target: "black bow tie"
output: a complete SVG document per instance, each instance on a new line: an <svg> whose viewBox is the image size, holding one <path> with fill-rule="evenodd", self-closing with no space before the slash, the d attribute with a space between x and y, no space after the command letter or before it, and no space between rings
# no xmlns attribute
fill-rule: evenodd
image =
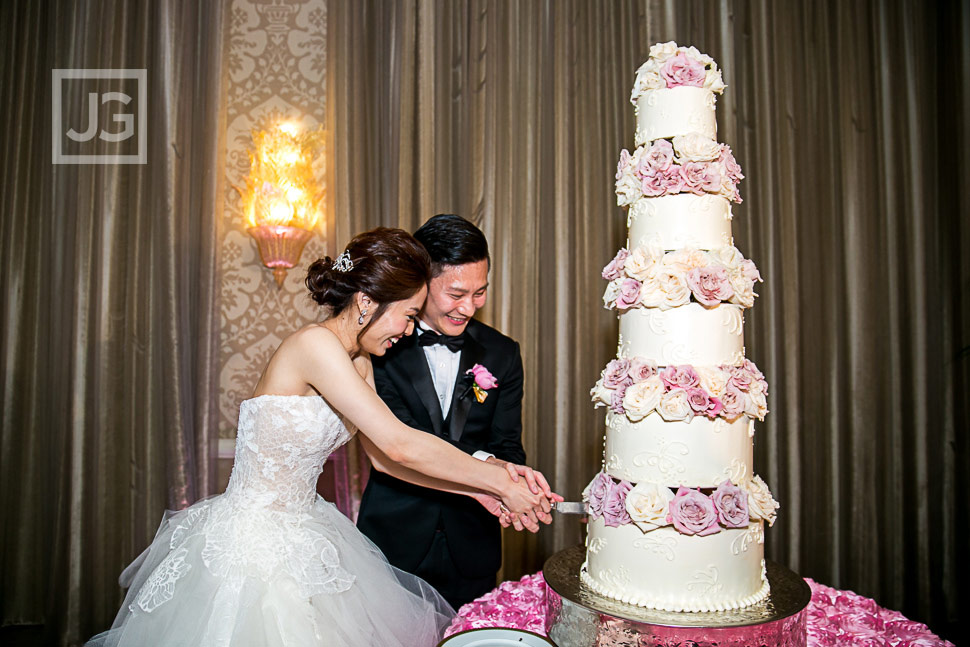
<svg viewBox="0 0 970 647"><path fill-rule="evenodd" d="M461 350L464 344L464 333L454 336L439 334L430 330L425 330L419 335L418 340L419 346L445 345L451 352L457 352Z"/></svg>

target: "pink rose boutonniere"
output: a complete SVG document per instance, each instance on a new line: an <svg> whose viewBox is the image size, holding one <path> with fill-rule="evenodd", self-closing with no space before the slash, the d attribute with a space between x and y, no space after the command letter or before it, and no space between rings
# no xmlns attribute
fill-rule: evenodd
<svg viewBox="0 0 970 647"><path fill-rule="evenodd" d="M498 382L486 367L480 364L476 364L465 373L472 375L474 380L473 389L476 399L479 403L483 403L488 395L487 391L498 386Z"/></svg>

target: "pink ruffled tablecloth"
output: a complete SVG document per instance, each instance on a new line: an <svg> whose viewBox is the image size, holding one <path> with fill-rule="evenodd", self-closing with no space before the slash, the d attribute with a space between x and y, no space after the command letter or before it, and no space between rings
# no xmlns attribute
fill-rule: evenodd
<svg viewBox="0 0 970 647"><path fill-rule="evenodd" d="M953 647L953 643L940 639L923 624L909 620L899 612L881 608L873 600L848 591L840 591L805 578L812 590L812 598L807 611L808 645L816 647L881 647L886 646L925 647ZM506 581L489 593L462 607L446 635L470 629L488 627L512 627L545 635L545 598L546 586L541 572L521 578L518 582Z"/></svg>

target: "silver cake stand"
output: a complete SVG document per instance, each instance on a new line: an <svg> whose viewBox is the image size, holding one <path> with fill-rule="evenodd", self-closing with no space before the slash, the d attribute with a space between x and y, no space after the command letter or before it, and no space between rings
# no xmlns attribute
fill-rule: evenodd
<svg viewBox="0 0 970 647"><path fill-rule="evenodd" d="M695 613L657 611L629 605L598 595L581 582L580 569L585 557L584 546L577 546L557 552L544 563L543 574L547 584L546 627L548 637L561 647L806 647L806 610L811 598L811 590L803 579L788 569L772 562L766 562L770 591L768 597L756 604L734 611Z"/></svg>

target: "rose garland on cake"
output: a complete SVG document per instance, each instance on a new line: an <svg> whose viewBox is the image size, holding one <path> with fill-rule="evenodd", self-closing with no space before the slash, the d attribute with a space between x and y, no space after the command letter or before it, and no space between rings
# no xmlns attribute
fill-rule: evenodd
<svg viewBox="0 0 970 647"><path fill-rule="evenodd" d="M679 87L695 87L708 89L717 94L722 93L726 86L715 61L709 56L700 52L693 46L688 47L678 46L674 41L659 43L651 47L647 61L637 70L636 79L631 96L631 103L636 104L639 97L646 91L660 89L669 89Z"/></svg>
<svg viewBox="0 0 970 647"><path fill-rule="evenodd" d="M610 282L603 296L604 306L608 309L625 310L636 307L657 308L665 310L686 304L693 298L706 307L714 307L725 301L747 308L752 307L755 298L754 283L762 280L759 271L752 260L747 259L733 246L707 251L688 248L665 253L658 246L652 246L638 247L631 252L624 248L620 249L612 261L603 268L602 277Z"/></svg>
<svg viewBox="0 0 970 647"><path fill-rule="evenodd" d="M632 154L623 148L617 165L615 189L618 206L628 206L643 197L656 197L686 193L698 195L713 194L740 204L742 200L737 185L745 177L729 146L718 143L698 133L690 133L667 139L657 139L649 145L636 148Z"/></svg>
<svg viewBox="0 0 970 647"><path fill-rule="evenodd" d="M671 365L660 370L655 361L636 357L631 359L619 358L609 362L591 392L591 397L596 407L605 406L616 414L625 415L631 422L638 422L655 411L666 421L691 422L695 415L703 415L710 419L719 417L732 422L743 414L762 421L768 411L766 402L768 387L763 374L748 358L739 366L697 367L689 365Z"/></svg>
<svg viewBox="0 0 970 647"><path fill-rule="evenodd" d="M720 532L722 528L746 528L752 520L762 520L773 526L779 504L772 496L763 480L756 476L738 486L727 479L706 496L699 488L679 487L675 493L665 486L649 482L634 484L624 480L617 481L602 470L583 491L583 500L587 503L589 516L593 519L603 518L605 525L612 527L633 524L645 533L671 524L680 534L704 536Z"/></svg>

